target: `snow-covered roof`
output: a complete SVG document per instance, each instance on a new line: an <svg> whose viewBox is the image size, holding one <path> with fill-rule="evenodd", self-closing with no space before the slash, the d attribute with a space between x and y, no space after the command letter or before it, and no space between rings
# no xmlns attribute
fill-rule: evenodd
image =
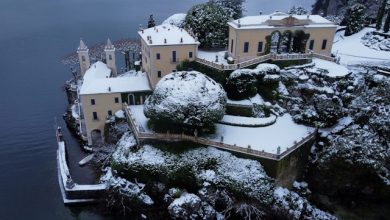
<svg viewBox="0 0 390 220"><path fill-rule="evenodd" d="M128 72L125 76L121 77L110 77L111 71L107 66L107 65L99 61L92 65L86 72L83 79L83 83L80 90L80 95L94 94L115 93L131 92L144 91L151 91L146 74L142 72Z"/></svg>
<svg viewBox="0 0 390 220"><path fill-rule="evenodd" d="M236 29L252 29L271 28L283 26L294 26L317 27L337 27L334 23L326 19L319 15L292 15L280 12L274 12L274 13L267 15L247 16L227 23L232 27Z"/></svg>
<svg viewBox="0 0 390 220"><path fill-rule="evenodd" d="M172 45L186 45L199 44L199 42L194 39L187 31L182 28L169 24L163 24L165 25L161 25L154 27L138 31L138 33L147 45L153 46Z"/></svg>

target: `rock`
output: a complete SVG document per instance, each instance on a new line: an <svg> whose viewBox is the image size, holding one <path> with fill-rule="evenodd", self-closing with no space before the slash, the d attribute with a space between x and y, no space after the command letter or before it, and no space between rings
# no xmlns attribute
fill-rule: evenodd
<svg viewBox="0 0 390 220"><path fill-rule="evenodd" d="M205 202L202 201L199 197L194 194L190 193L183 193L180 197L174 200L168 207L168 211L172 218L177 219L214 219L216 216L216 212L210 205Z"/></svg>

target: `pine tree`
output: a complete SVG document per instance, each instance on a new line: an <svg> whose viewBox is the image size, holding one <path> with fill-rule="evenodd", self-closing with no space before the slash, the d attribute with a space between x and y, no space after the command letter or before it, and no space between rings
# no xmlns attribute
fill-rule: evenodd
<svg viewBox="0 0 390 220"><path fill-rule="evenodd" d="M155 26L155 21L153 17L153 14L151 14L148 21L148 28L155 27L156 25Z"/></svg>
<svg viewBox="0 0 390 220"><path fill-rule="evenodd" d="M184 23L184 27L195 35L198 39L200 43L200 47L204 48L217 47L222 48L227 46L228 40L228 22L230 18L228 13L220 6L211 2L199 4L192 7L188 12Z"/></svg>
<svg viewBox="0 0 390 220"><path fill-rule="evenodd" d="M385 11L385 7L386 7L387 0L383 0L382 5L379 7L377 17L376 29L379 30L380 30L382 26L382 22Z"/></svg>
<svg viewBox="0 0 390 220"><path fill-rule="evenodd" d="M358 32L363 29L365 20L365 11L366 7L364 5L357 3L359 4L354 4L354 5L348 8L345 16L346 20L346 26L345 36L349 36L353 34Z"/></svg>
<svg viewBox="0 0 390 220"><path fill-rule="evenodd" d="M288 12L288 14L304 15L308 14L308 11L302 6L297 6L296 8L295 4Z"/></svg>
<svg viewBox="0 0 390 220"><path fill-rule="evenodd" d="M389 32L390 26L390 10L389 8L387 15L387 17L385 21L384 28L383 28L385 33Z"/></svg>
<svg viewBox="0 0 390 220"><path fill-rule="evenodd" d="M244 9L243 2L244 4L245 0L210 0L211 5L212 4L215 4L222 7L229 15L230 17L234 19L238 19L242 17Z"/></svg>

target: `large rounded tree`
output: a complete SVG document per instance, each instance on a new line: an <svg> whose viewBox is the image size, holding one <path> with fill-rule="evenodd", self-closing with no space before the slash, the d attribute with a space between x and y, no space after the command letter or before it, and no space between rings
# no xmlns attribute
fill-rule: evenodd
<svg viewBox="0 0 390 220"><path fill-rule="evenodd" d="M202 48L219 47L221 48L226 47L228 40L228 22L230 18L228 12L224 10L224 8L219 5L210 2L206 3L200 4L194 6L189 10L185 19L184 25L186 29L193 33L198 39Z"/></svg>
<svg viewBox="0 0 390 220"><path fill-rule="evenodd" d="M153 95L148 98L144 105L144 112L147 117L156 122L183 125L194 127L202 127L209 126L223 118L226 102L227 101L226 94L221 85L216 82L204 74L194 71L183 71L181 72L174 72L163 77L156 86Z"/></svg>

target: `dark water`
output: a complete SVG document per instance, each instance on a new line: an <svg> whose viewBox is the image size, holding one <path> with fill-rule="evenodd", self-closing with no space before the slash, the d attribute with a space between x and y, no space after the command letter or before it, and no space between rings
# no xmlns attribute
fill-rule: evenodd
<svg viewBox="0 0 390 220"><path fill-rule="evenodd" d="M146 23L149 14L153 13L158 23L171 14L179 12L184 12L195 3L205 1L187 0L145 0L141 1L127 0L0 0L0 7L0 192L0 219L102 219L99 215L84 209L65 207L62 202L58 186L56 168L56 144L54 134L54 116L61 122L61 116L66 107L66 100L62 88L63 82L71 77L69 70L59 62L60 58L76 49L80 36L90 45L104 41L108 36L112 39L136 38L136 29L140 23ZM271 1L261 0L247 0L247 14L257 14L259 10L267 13L277 9L285 11L294 4L301 4L309 8L314 0L275 0ZM79 147L74 139L67 137L70 147Z"/></svg>

